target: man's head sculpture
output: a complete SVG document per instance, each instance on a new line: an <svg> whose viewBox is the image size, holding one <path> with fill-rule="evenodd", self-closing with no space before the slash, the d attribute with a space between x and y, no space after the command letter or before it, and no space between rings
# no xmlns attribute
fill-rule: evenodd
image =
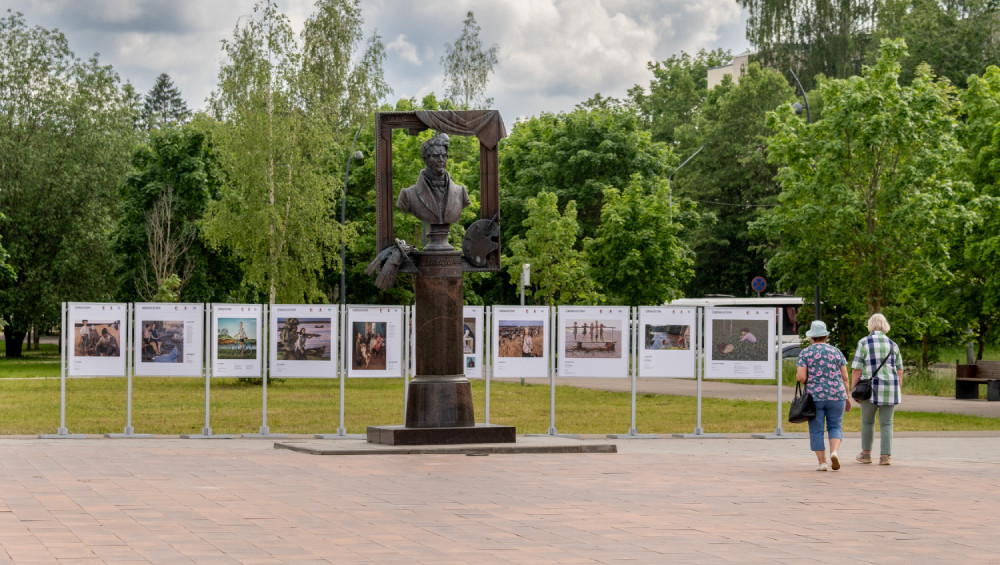
<svg viewBox="0 0 1000 565"><path fill-rule="evenodd" d="M397 200L397 208L412 214L427 225L428 241L425 251L444 251L454 249L446 242L450 224L457 223L461 217L462 210L472 202L464 186L454 183L446 170L449 146L448 135L438 134L424 142L421 147L421 153L425 166L414 185L401 190Z"/></svg>
<svg viewBox="0 0 1000 565"><path fill-rule="evenodd" d="M450 140L447 134L440 133L423 142L421 146L421 156L425 166L433 172L437 177L447 173L445 169L449 155L450 144Z"/></svg>

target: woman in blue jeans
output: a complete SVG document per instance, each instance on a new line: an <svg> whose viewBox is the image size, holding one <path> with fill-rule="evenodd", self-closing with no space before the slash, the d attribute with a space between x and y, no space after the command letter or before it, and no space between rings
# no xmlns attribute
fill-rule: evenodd
<svg viewBox="0 0 1000 565"><path fill-rule="evenodd" d="M824 321L814 320L805 335L812 339L812 344L801 352L798 358L796 377L797 381L806 384L806 392L812 394L816 407L816 417L808 422L810 437L810 447L815 452L818 462L817 471L828 471L824 438L824 426L829 436L830 452L830 466L834 470L841 468L838 451L843 437L842 426L843 412L852 410L847 392L849 380L846 359L840 350L827 343L828 331Z"/></svg>

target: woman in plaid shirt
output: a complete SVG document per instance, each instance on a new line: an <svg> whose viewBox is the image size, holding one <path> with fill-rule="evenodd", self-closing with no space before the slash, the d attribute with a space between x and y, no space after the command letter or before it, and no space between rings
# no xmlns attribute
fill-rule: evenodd
<svg viewBox="0 0 1000 565"><path fill-rule="evenodd" d="M901 386L903 374L903 364L898 345L885 335L890 329L890 325L884 316L878 312L869 318L867 326L870 334L858 342L852 365L852 388L861 379L871 379L874 373L879 370L872 383L872 399L860 401L862 421L861 430L862 452L855 458L858 462L868 464L872 463L871 452L874 435L874 423L877 412L880 426L880 465L890 465L894 407L901 402Z"/></svg>

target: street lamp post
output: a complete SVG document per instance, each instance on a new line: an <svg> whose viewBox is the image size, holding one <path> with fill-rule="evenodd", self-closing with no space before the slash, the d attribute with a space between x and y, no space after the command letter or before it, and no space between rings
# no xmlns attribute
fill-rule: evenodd
<svg viewBox="0 0 1000 565"><path fill-rule="evenodd" d="M672 225L672 178L677 171L690 161L707 146L707 142L701 146L668 175L668 203L670 222Z"/></svg>
<svg viewBox="0 0 1000 565"><path fill-rule="evenodd" d="M341 236L341 269L340 292L340 299L341 305L346 305L346 276L345 245L344 234L346 210L346 200L347 186L351 164L352 160L360 160L364 157L361 151L355 151L356 142L363 126L363 122L359 127L352 142L351 151L348 157L346 168L342 195L341 216L340 221L342 229Z"/></svg>
<svg viewBox="0 0 1000 565"><path fill-rule="evenodd" d="M799 91L804 99L804 107L807 117L807 124L811 124L811 113L809 107L808 99L806 93L794 71L789 67L789 72L795 81ZM820 279L821 273L817 268L817 283L815 287L815 306L814 304L815 315L814 319L821 320L821 296ZM802 114L803 106L797 102L793 106L797 114Z"/></svg>

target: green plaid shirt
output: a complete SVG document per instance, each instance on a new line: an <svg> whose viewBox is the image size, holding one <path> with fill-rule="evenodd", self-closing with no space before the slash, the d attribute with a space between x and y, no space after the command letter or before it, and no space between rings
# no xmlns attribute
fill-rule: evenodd
<svg viewBox="0 0 1000 565"><path fill-rule="evenodd" d="M878 372L877 377L873 382L871 403L878 405L898 405L901 401L900 379L897 371L902 370L903 364L898 345L890 339L882 331L875 331L859 340L852 364L852 368L861 370L861 379L870 379L884 359L888 358Z"/></svg>

